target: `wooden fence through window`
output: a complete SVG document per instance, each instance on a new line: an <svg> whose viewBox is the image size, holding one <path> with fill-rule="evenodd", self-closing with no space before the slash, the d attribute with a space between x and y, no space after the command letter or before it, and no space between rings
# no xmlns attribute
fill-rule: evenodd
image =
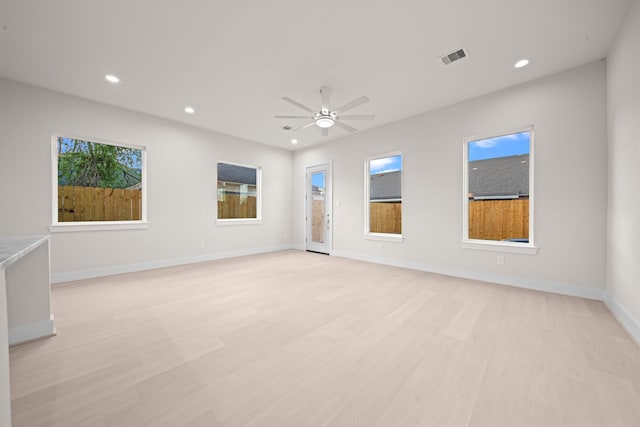
<svg viewBox="0 0 640 427"><path fill-rule="evenodd" d="M218 219L234 219L257 218L257 209L256 196L241 196L237 194L225 194L223 201L218 200Z"/></svg>
<svg viewBox="0 0 640 427"><path fill-rule="evenodd" d="M508 200L470 200L468 203L469 208L468 212L469 218L469 239L495 240L520 239L528 239L529 235L529 199L510 199Z"/></svg>
<svg viewBox="0 0 640 427"><path fill-rule="evenodd" d="M72 186L58 186L58 222L101 221L124 221L141 220L142 208L142 197L140 189L121 189Z"/></svg>
<svg viewBox="0 0 640 427"><path fill-rule="evenodd" d="M84 187L76 186L58 186L58 222L96 221L122 221L141 220L142 206L141 190ZM528 238L529 224L529 199L516 199L512 200L469 200L469 239L500 240L519 238ZM373 202L370 205L370 232L401 234L402 206L400 202L385 203ZM218 201L218 218L256 218L257 211L256 196L242 198L238 195L225 195L225 202ZM313 240L321 243L324 239L324 228L319 206L314 203L313 222Z"/></svg>
<svg viewBox="0 0 640 427"><path fill-rule="evenodd" d="M402 206L401 202L370 202L370 215L369 219L370 227L370 232L375 233L384 233L401 234L402 230Z"/></svg>

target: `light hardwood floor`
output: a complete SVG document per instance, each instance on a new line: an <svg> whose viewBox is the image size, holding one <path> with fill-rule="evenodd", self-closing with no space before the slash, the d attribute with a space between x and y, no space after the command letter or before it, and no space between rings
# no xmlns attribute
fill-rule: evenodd
<svg viewBox="0 0 640 427"><path fill-rule="evenodd" d="M52 297L58 336L10 348L13 427L64 426L356 426L640 426L640 350L600 302L543 293L297 251L286 251L77 282L53 288Z"/></svg>

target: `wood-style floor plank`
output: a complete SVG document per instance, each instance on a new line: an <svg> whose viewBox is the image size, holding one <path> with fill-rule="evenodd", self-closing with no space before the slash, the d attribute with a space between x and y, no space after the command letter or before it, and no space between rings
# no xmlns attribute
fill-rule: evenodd
<svg viewBox="0 0 640 427"><path fill-rule="evenodd" d="M52 300L58 336L10 348L13 426L17 427L214 426L348 426L352 427L439 426L640 426L640 350L600 302L544 293L298 251L285 251L82 281L53 287Z"/></svg>

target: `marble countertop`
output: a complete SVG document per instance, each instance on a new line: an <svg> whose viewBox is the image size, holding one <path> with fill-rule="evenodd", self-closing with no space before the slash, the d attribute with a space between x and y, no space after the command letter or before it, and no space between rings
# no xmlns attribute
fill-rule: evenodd
<svg viewBox="0 0 640 427"><path fill-rule="evenodd" d="M47 235L43 236L32 236L22 237L0 238L0 269L4 269L36 248L40 245L48 240L50 236Z"/></svg>

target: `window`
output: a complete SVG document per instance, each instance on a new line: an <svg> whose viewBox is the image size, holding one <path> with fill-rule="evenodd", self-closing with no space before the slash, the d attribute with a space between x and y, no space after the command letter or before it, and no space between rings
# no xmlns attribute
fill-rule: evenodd
<svg viewBox="0 0 640 427"><path fill-rule="evenodd" d="M146 222L145 177L145 148L85 140L62 136L55 136L53 140L54 205L53 226L64 225L93 225L88 229L95 229L95 225L114 224L129 224Z"/></svg>
<svg viewBox="0 0 640 427"><path fill-rule="evenodd" d="M217 179L218 211L217 218L222 221L231 220L230 222L254 222L261 219L260 193L261 169L256 167L219 162L217 165Z"/></svg>
<svg viewBox="0 0 640 427"><path fill-rule="evenodd" d="M366 194L365 221L366 225L365 235L369 237L395 240L402 239L402 196L401 191L402 157L401 153L392 153L386 155L374 157L367 160L365 167L366 172L365 181Z"/></svg>
<svg viewBox="0 0 640 427"><path fill-rule="evenodd" d="M464 242L487 244L497 246L521 248L528 247L533 248L533 182L532 178L533 166L532 146L533 142L533 128L527 128L518 131L481 138L469 138L465 140L464 155L465 178L464 183Z"/></svg>

